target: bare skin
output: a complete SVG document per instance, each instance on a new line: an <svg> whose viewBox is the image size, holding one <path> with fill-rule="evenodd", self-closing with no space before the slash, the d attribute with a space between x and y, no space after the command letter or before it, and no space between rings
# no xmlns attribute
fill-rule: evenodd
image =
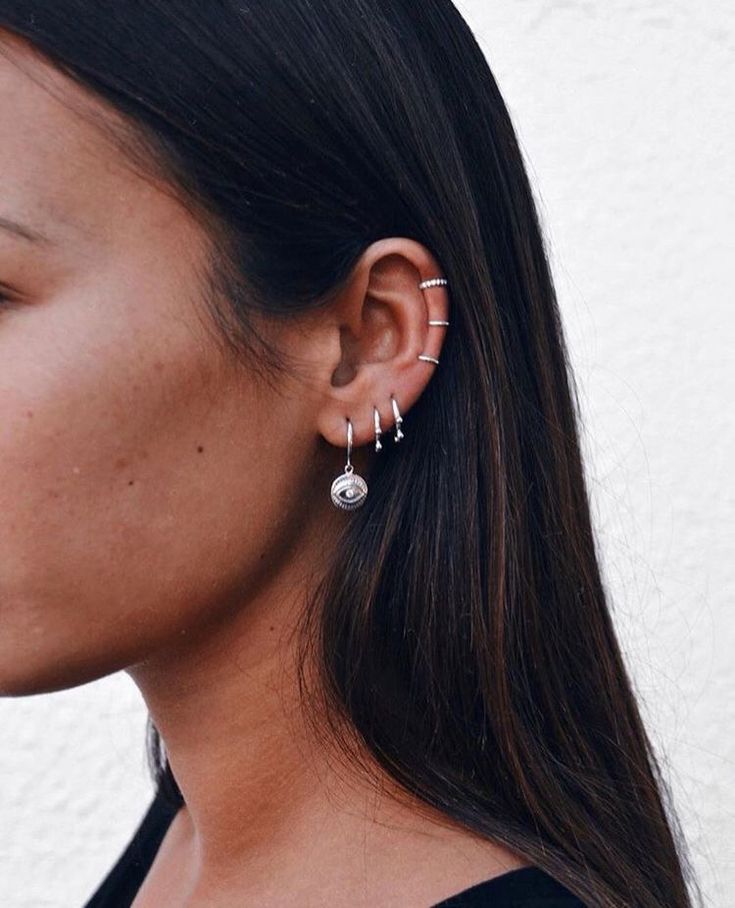
<svg viewBox="0 0 735 908"><path fill-rule="evenodd" d="M440 355L445 329L427 327L427 318L450 318L446 289L418 290L418 280L442 274L430 251L407 237L385 238L366 249L338 302L329 310L282 328L277 342L304 366L273 389L224 360L202 325L197 283L207 247L206 232L167 191L130 170L119 150L63 100L109 117L111 113L5 33L0 41L0 312L0 510L0 694L20 696L69 688L124 669L139 687L163 739L187 805L175 817L134 908L223 908L227 906L425 906L526 862L503 847L478 838L405 798L396 802L388 777L378 793L357 773L338 769L334 755L312 740L298 706L290 634L311 584L324 569L350 514L334 509L328 487L345 463L345 417L354 422L354 468L369 478L374 402L386 433L393 424L391 393L407 414L437 369L416 354Z"/></svg>

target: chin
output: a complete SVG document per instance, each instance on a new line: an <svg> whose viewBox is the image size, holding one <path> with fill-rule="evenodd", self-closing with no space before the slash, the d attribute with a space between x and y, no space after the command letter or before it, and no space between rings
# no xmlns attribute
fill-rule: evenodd
<svg viewBox="0 0 735 908"><path fill-rule="evenodd" d="M29 653L27 648L9 646L5 643L0 643L0 697L21 697L58 692L85 684L103 677L116 671L119 667L102 664L100 659L92 660L82 657L77 653L62 654L57 651L45 653L41 652Z"/></svg>

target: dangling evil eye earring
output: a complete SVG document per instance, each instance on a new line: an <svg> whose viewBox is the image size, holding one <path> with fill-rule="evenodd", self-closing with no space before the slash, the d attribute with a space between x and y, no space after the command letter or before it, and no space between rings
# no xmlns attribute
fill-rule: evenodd
<svg viewBox="0 0 735 908"><path fill-rule="evenodd" d="M347 417L347 460L344 472L333 481L331 488L331 500L336 507L345 510L354 510L362 506L365 502L368 491L367 484L363 478L354 472L354 468L350 461L353 438L353 432L351 420Z"/></svg>

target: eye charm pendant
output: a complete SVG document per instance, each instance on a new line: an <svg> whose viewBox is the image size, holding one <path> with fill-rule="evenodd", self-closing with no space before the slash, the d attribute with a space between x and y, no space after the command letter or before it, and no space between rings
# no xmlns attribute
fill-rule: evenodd
<svg viewBox="0 0 735 908"><path fill-rule="evenodd" d="M336 507L345 510L354 510L362 506L365 502L368 491L367 484L363 478L354 472L354 468L350 461L353 434L351 421L347 418L347 434L348 438L347 449L347 462L343 473L334 480L331 487L331 500Z"/></svg>

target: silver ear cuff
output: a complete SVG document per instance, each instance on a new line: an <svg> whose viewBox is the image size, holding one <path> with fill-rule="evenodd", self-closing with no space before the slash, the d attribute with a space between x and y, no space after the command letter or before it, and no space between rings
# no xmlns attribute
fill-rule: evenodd
<svg viewBox="0 0 735 908"><path fill-rule="evenodd" d="M347 416L346 420L347 434L347 458L343 473L334 480L331 487L331 500L336 507L343 510L354 510L364 505L368 492L368 487L364 478L355 473L350 459L353 445L353 429L351 420ZM403 421L396 398L391 394L391 402L395 424L394 442L398 443L405 437L402 428ZM375 441L375 451L384 449L379 437L383 434L380 421L380 414L377 407L373 406ZM437 286L448 286L448 279L437 277L421 281L417 286L422 290ZM425 353L417 355L419 360L439 365L439 359ZM440 319L428 319L428 326L449 326L449 321Z"/></svg>
<svg viewBox="0 0 735 908"><path fill-rule="evenodd" d="M444 286L448 285L448 280L444 278L431 278L420 282L418 286L422 290L437 286ZM424 361L439 365L439 358L423 353L418 355L418 359ZM428 319L428 326L438 325L439 326L448 326L449 322L444 320L436 319Z"/></svg>

